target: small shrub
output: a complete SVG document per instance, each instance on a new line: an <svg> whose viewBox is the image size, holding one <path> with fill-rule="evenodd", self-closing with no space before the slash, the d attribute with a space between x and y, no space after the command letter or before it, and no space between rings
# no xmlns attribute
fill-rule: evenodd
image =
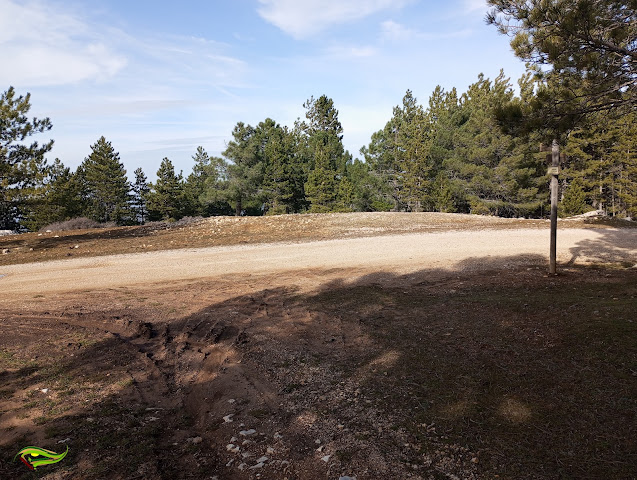
<svg viewBox="0 0 637 480"><path fill-rule="evenodd" d="M178 227L183 226L194 224L199 222L203 220L203 217L199 216L193 217L189 216L185 216L178 220L173 223L173 225Z"/></svg>
<svg viewBox="0 0 637 480"><path fill-rule="evenodd" d="M39 230L42 232L49 230L53 232L56 231L64 231L96 228L112 226L107 224L101 224L91 219L83 217L76 218L60 222L56 222L43 227Z"/></svg>

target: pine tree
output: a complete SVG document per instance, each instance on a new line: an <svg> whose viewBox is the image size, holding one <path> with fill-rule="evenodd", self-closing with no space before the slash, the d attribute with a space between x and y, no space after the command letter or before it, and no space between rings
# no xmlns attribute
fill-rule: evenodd
<svg viewBox="0 0 637 480"><path fill-rule="evenodd" d="M223 185L223 197L234 207L235 215L250 214L260 214L264 203L263 192L263 182L265 170L265 165L262 157L259 153L259 145L254 127L239 122L232 131L233 140L229 142L223 155L233 163L228 165L228 179Z"/></svg>
<svg viewBox="0 0 637 480"><path fill-rule="evenodd" d="M183 216L183 177L181 173L175 174L174 166L170 160L164 157L157 172L157 179L155 183L151 185L151 191L147 196L148 216L149 220L177 220Z"/></svg>
<svg viewBox="0 0 637 480"><path fill-rule="evenodd" d="M27 138L32 135L45 132L52 128L49 118L28 120L27 115L31 107L30 102L30 95L15 97L15 88L11 87L0 95L0 229L17 229L24 215L29 208L27 204L33 199L34 190L42 181L45 176L46 162L44 155L52 149L53 139L40 146L37 141L30 144L25 143Z"/></svg>
<svg viewBox="0 0 637 480"><path fill-rule="evenodd" d="M576 180L567 187L559 206L560 208L560 214L563 216L568 216L579 215L585 212L587 208L586 201L586 194L577 180Z"/></svg>
<svg viewBox="0 0 637 480"><path fill-rule="evenodd" d="M310 98L304 104L307 122L301 123L301 128L305 136L305 147L311 159L311 169L305 187L306 196L310 204L310 212L329 212L337 208L337 200L339 184L344 175L351 156L344 149L342 142L342 126L338 118L338 110L335 109L333 101L323 94L319 99Z"/></svg>
<svg viewBox="0 0 637 480"><path fill-rule="evenodd" d="M305 196L304 185L307 179L306 169L304 163L305 157L298 152L298 138L295 132L290 130L286 127L282 127L273 120L269 118L257 126L255 134L258 145L258 154L265 167L263 183L263 195L266 206L267 214L294 213L302 211L305 207Z"/></svg>
<svg viewBox="0 0 637 480"><path fill-rule="evenodd" d="M81 166L81 177L85 184L85 192L89 216L99 222L108 222L112 221L118 224L123 224L131 221L131 214L129 206L130 196L130 186L126 176L126 172L117 152L115 152L110 142L103 136L91 147L92 152L84 161Z"/></svg>
<svg viewBox="0 0 637 480"><path fill-rule="evenodd" d="M402 107L394 107L394 123L395 129L394 134L396 162L400 167L403 177L403 187L401 191L401 200L406 206L408 211L421 211L431 209L431 181L434 172L430 160L431 138L430 126L424 110L410 90L407 90L402 103Z"/></svg>
<svg viewBox="0 0 637 480"><path fill-rule="evenodd" d="M339 181L337 175L329 158L327 152L319 150L315 154L314 162L315 166L308 176L308 180L305 186L305 191L308 199L311 204L310 211L313 213L324 213L333 211L336 207L337 191Z"/></svg>
<svg viewBox="0 0 637 480"><path fill-rule="evenodd" d="M70 168L64 166L60 160L56 158L53 164L46 169L46 176L38 190L39 201L32 203L28 212L25 216L24 225L31 231L37 230L51 223L64 221L81 216L85 209L81 194L82 190L78 177L70 171Z"/></svg>
<svg viewBox="0 0 637 480"><path fill-rule="evenodd" d="M208 188L219 188L220 182L225 179L227 164L222 158L216 157L210 157L203 147L198 146L195 154L192 158L194 162L192 172L187 178L184 184L183 205L184 215L195 216L193 215L206 216L224 214L228 214L226 202L217 199L213 201L208 201L205 193Z"/></svg>
<svg viewBox="0 0 637 480"><path fill-rule="evenodd" d="M134 170L135 180L131 187L133 194L131 203L132 209L138 223L143 225L148 217L147 200L150 190L147 178L141 167Z"/></svg>

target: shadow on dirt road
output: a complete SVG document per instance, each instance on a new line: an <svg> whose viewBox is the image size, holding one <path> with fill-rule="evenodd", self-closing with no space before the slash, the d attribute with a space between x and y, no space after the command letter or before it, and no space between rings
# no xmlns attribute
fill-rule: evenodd
<svg viewBox="0 0 637 480"><path fill-rule="evenodd" d="M32 444L55 450L71 449L62 463L40 469L52 478L263 478L336 479L345 474L361 479L394 478L573 478L630 478L637 463L637 445L632 430L637 403L636 336L637 272L631 269L606 270L563 266L558 277L547 278L542 257L468 259L453 270L425 270L407 275L379 272L352 279L348 271L306 272L316 277L326 276L319 288L309 291L296 284L267 287L257 278L251 287L228 280L222 297L215 282L198 282L177 288L166 284L142 291L109 289L90 296L64 297L3 313L0 344L1 478L32 478L23 464L9 462L20 448ZM178 306L186 294L191 305Z"/></svg>

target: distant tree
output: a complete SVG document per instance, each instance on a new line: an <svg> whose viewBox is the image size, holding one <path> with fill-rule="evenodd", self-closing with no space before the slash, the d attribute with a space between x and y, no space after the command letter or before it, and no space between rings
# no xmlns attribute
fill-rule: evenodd
<svg viewBox="0 0 637 480"><path fill-rule="evenodd" d="M594 207L611 215L634 216L637 205L637 114L612 115L607 112L599 112L590 115L578 126L572 130L566 140L563 150L566 156L561 176L563 184L577 183L586 194L587 199Z"/></svg>
<svg viewBox="0 0 637 480"><path fill-rule="evenodd" d="M394 107L392 123L394 147L393 151L394 161L401 173L401 180L400 199L409 211L419 211L431 209L431 183L435 170L434 166L431 161L431 133L430 124L425 111L417 102L411 91L407 90L401 106Z"/></svg>
<svg viewBox="0 0 637 480"><path fill-rule="evenodd" d="M360 152L369 168L369 173L373 177L378 188L379 200L383 206L387 205L391 210L398 211L403 210L401 191L403 187L403 177L401 167L398 163L396 153L395 155L394 129L393 118L385 125L384 129L373 133L369 145L361 148ZM385 210L382 206L379 210Z"/></svg>
<svg viewBox="0 0 637 480"><path fill-rule="evenodd" d="M259 153L259 145L257 140L255 128L240 121L232 131L233 140L229 142L223 155L233 163L228 165L228 180L224 184L224 198L234 207L235 215L241 215L245 213L262 213L262 207L264 203L263 192L263 182L265 171L265 164L262 157Z"/></svg>
<svg viewBox="0 0 637 480"><path fill-rule="evenodd" d="M350 208L355 211L389 211L392 207L392 203L386 201L383 192L383 186L379 177L374 175L369 164L356 158L347 168L346 177L351 184L352 188L352 199Z"/></svg>
<svg viewBox="0 0 637 480"><path fill-rule="evenodd" d="M295 131L291 131L286 127L282 127L273 120L269 118L257 125L255 134L258 142L258 153L265 165L263 185L263 192L268 214L274 214L300 212L305 208L305 197L304 184L307 179L306 158L298 150L299 145L298 137Z"/></svg>
<svg viewBox="0 0 637 480"><path fill-rule="evenodd" d="M310 170L305 187L306 196L311 205L310 212L327 212L338 208L338 203L339 184L345 173L348 161L351 161L351 156L345 152L342 142L343 134L342 126L338 118L338 111L334 106L333 100L324 95L317 99L311 98L304 103L307 122L303 122L300 126L305 136L305 148L311 159Z"/></svg>
<svg viewBox="0 0 637 480"><path fill-rule="evenodd" d="M131 187L133 194L131 204L133 212L138 223L144 224L148 216L147 200L150 192L150 188L148 180L141 167L134 170L135 180Z"/></svg>
<svg viewBox="0 0 637 480"><path fill-rule="evenodd" d="M192 171L184 183L184 215L199 215L204 216L217 215L221 213L227 213L227 207L226 202L216 200L209 203L205 194L208 187L214 185L216 189L219 189L220 181L225 178L225 173L228 166L223 159L218 157L210 157L203 147L199 146L193 158L194 163Z"/></svg>
<svg viewBox="0 0 637 480"><path fill-rule="evenodd" d="M576 180L567 187L559 206L561 215L566 216L579 215L583 213L587 210L586 199L586 194L577 180Z"/></svg>
<svg viewBox="0 0 637 480"><path fill-rule="evenodd" d="M69 168L64 166L60 160L56 158L53 164L47 167L45 177L36 190L34 201L29 203L28 213L25 214L23 223L30 231L37 230L51 223L69 220L83 215L85 207L82 197L82 187L76 175L71 172Z"/></svg>
<svg viewBox="0 0 637 480"><path fill-rule="evenodd" d="M80 178L83 180L89 216L99 222L107 222L112 221L118 224L123 224L131 221L131 214L129 206L130 198L130 185L126 176L126 171L120 160L119 155L103 135L95 144L91 146L92 152L83 162L80 169Z"/></svg>
<svg viewBox="0 0 637 480"><path fill-rule="evenodd" d="M177 220L183 216L183 177L181 173L175 174L174 166L170 160L165 157L162 161L157 172L157 179L155 183L151 185L151 191L147 196L147 200L148 216L149 220Z"/></svg>
<svg viewBox="0 0 637 480"><path fill-rule="evenodd" d="M42 179L43 171L46 167L46 161L44 155L52 149L53 140L41 145L36 142L26 144L26 139L32 135L45 132L53 128L49 118L28 120L27 115L31 107L30 102L30 94L17 97L13 86L0 95L0 229L15 229L19 227L23 208L33 194L32 190Z"/></svg>

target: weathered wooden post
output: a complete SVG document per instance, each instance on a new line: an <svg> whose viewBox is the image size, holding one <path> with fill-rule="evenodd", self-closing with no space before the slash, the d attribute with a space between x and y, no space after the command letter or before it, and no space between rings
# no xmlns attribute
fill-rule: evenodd
<svg viewBox="0 0 637 480"><path fill-rule="evenodd" d="M560 155L559 150L559 144L555 138L552 143L551 154L552 163L547 172L551 175L550 192L551 192L550 235L550 255L549 274L554 275L556 274L556 250L557 228L558 202L558 186L559 164Z"/></svg>

